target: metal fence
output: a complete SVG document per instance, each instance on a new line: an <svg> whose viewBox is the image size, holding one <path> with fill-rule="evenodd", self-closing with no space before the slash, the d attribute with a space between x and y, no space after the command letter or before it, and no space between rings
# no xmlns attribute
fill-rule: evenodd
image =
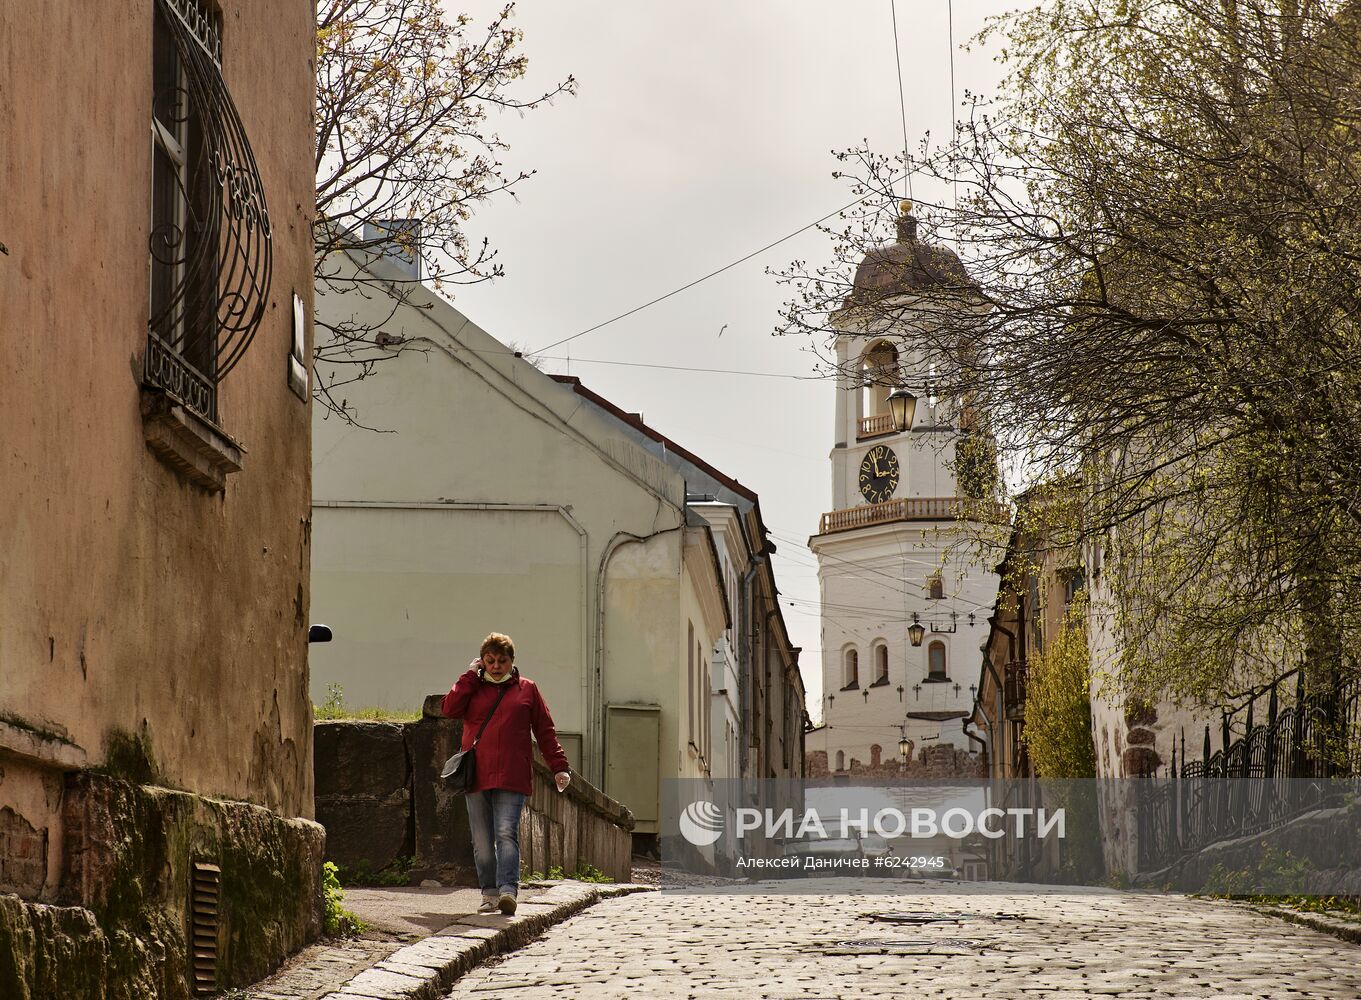
<svg viewBox="0 0 1361 1000"><path fill-rule="evenodd" d="M1239 710L1222 715L1220 749L1211 754L1211 726L1206 725L1200 760L1189 760L1184 732L1165 773L1149 775L1139 782L1136 804L1139 870L1156 871L1212 843L1270 830L1306 812L1328 805L1332 779L1361 775L1361 684L1355 679L1306 694L1302 672L1293 671L1256 694ZM1265 722L1256 720L1257 701L1267 697ZM1282 689L1294 688L1290 702L1282 708Z"/></svg>

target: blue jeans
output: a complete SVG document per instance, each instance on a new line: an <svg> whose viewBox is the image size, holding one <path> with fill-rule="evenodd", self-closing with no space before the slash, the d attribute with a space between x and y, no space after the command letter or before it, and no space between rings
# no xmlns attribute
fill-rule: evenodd
<svg viewBox="0 0 1361 1000"><path fill-rule="evenodd" d="M483 896L502 894L517 895L520 863L518 829L521 813L526 797L523 793L501 789L486 790L465 795L476 871Z"/></svg>

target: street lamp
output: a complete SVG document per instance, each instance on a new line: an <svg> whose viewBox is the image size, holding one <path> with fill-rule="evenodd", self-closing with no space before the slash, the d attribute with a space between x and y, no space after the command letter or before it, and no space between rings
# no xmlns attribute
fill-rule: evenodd
<svg viewBox="0 0 1361 1000"><path fill-rule="evenodd" d="M915 411L917 398L904 387L898 387L889 394L887 400L895 428L900 432L911 430Z"/></svg>
<svg viewBox="0 0 1361 1000"><path fill-rule="evenodd" d="M907 738L904 732L898 743L900 757L906 762L913 748L912 741Z"/></svg>
<svg viewBox="0 0 1361 1000"><path fill-rule="evenodd" d="M922 643L925 633L925 627L919 622L917 614L913 613L913 622L907 629L910 642L913 647L920 647Z"/></svg>

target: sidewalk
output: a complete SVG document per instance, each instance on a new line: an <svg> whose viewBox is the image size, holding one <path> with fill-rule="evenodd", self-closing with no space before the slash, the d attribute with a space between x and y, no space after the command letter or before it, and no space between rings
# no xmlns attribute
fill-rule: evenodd
<svg viewBox="0 0 1361 1000"><path fill-rule="evenodd" d="M595 884L569 881L528 883L521 887L519 907L513 917L475 913L481 894L474 888L408 887L345 890L345 905L370 927L362 938L321 942L302 951L275 975L242 991L227 991L229 1000L433 1000L444 995L455 980L489 958L522 946L552 926L600 900L653 889L641 884Z"/></svg>

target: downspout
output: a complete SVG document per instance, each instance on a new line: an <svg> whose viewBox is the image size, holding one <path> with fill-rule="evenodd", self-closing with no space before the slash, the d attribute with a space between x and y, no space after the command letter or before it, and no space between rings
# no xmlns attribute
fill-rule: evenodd
<svg viewBox="0 0 1361 1000"><path fill-rule="evenodd" d="M593 751L591 755L593 772L590 778L599 788L604 788L605 755L603 730L605 721L603 672L605 659L605 646L606 576L609 561L618 549L628 543L643 543L672 532L683 530L683 524L641 536L625 531L617 532L606 545L599 561L596 584L596 612L595 649L590 712L591 734Z"/></svg>
<svg viewBox="0 0 1361 1000"><path fill-rule="evenodd" d="M1005 687L1002 679L997 673L989 655L985 657L984 665L993 678L997 694L997 719L1005 733ZM1017 635L999 623L991 620L992 627L1010 639L1014 645L1017 641ZM989 723L990 736L993 740L994 753L998 749L992 724ZM1014 771L1014 761L1010 761L1011 766Z"/></svg>
<svg viewBox="0 0 1361 1000"><path fill-rule="evenodd" d="M770 623L773 617L779 614L778 601L778 591L771 596L776 607L766 612L763 628L766 639L763 661L763 674L766 694L765 729L763 744L767 761L771 762L772 741L771 737L773 712L771 708L772 701L771 688L771 666L770 662L772 645L770 639L772 632ZM782 704L781 709L782 719L785 712L785 708Z"/></svg>
<svg viewBox="0 0 1361 1000"><path fill-rule="evenodd" d="M740 593L738 658L739 764L738 772L740 801L745 804L745 779L748 771L750 734L744 730L751 724L749 672L752 668L753 638L751 630L753 610L752 587L760 565L753 557L753 564L743 576Z"/></svg>

